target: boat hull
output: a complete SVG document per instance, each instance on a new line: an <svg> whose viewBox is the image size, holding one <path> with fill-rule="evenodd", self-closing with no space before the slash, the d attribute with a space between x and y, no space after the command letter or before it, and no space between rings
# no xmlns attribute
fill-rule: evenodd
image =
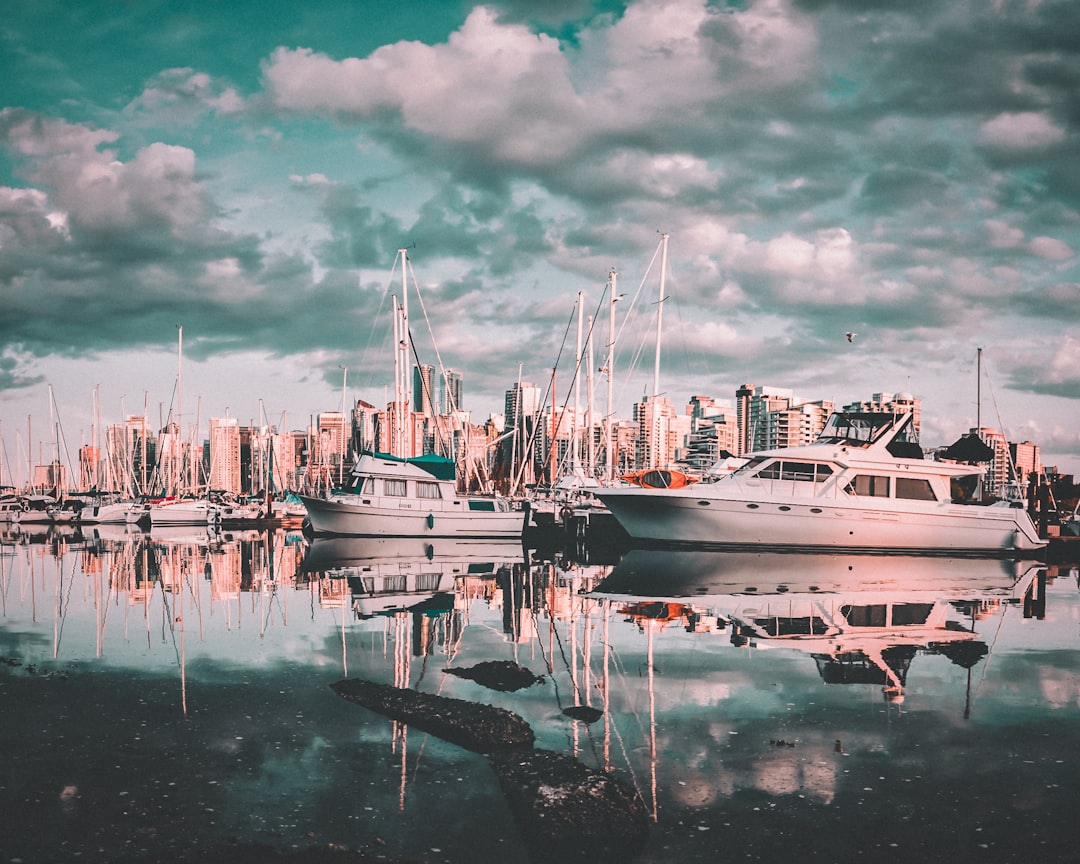
<svg viewBox="0 0 1080 864"><path fill-rule="evenodd" d="M1044 546L1025 511L1010 507L942 504L920 509L916 506L884 509L862 499L841 500L797 499L782 501L747 498L739 499L709 497L706 490L699 487L676 491L620 489L605 490L597 493L633 539L652 542L715 547L780 547L800 550L871 551L914 554L929 553L990 555L1034 552Z"/></svg>
<svg viewBox="0 0 1080 864"><path fill-rule="evenodd" d="M302 497L312 530L317 534L396 537L442 537L519 538L522 533L525 513L515 510L471 510L468 499L432 502L435 506L422 507L418 501L408 499L389 505L374 501L370 504L348 502L343 500Z"/></svg>

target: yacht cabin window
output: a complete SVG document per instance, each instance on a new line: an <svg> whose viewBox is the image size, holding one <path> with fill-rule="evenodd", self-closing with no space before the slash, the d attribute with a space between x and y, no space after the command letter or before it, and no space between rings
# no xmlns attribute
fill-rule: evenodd
<svg viewBox="0 0 1080 864"><path fill-rule="evenodd" d="M890 498L890 480L889 476L873 475L861 475L856 475L847 488L847 491L858 496Z"/></svg>
<svg viewBox="0 0 1080 864"><path fill-rule="evenodd" d="M407 496L407 484L405 480L401 479L384 479L384 492L386 496L403 497Z"/></svg>
<svg viewBox="0 0 1080 864"><path fill-rule="evenodd" d="M353 477L345 490L346 491L356 495L373 494L374 490L374 481L372 477L368 476L361 476L357 477Z"/></svg>
<svg viewBox="0 0 1080 864"><path fill-rule="evenodd" d="M417 497L423 499L440 499L441 495L438 483L429 481L417 481Z"/></svg>
<svg viewBox="0 0 1080 864"><path fill-rule="evenodd" d="M895 498L929 501L936 501L937 499L929 480L920 478L909 478L897 477L896 482Z"/></svg>
<svg viewBox="0 0 1080 864"><path fill-rule="evenodd" d="M777 460L759 472L758 476L767 479L774 479L822 483L828 480L833 474L832 468L826 464L807 462L798 462L787 460Z"/></svg>

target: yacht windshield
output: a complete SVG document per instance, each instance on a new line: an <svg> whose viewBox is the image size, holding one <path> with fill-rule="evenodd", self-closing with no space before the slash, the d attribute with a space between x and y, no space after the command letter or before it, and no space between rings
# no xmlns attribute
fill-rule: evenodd
<svg viewBox="0 0 1080 864"><path fill-rule="evenodd" d="M818 443L835 444L844 444L851 446L865 447L875 442L887 433L893 435L893 441L906 445L917 444L911 415L897 415L889 413L836 413L832 414L818 439Z"/></svg>

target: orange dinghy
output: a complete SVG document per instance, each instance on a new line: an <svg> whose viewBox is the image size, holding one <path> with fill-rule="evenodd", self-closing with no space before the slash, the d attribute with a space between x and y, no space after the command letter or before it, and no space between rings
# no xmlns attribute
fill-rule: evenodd
<svg viewBox="0 0 1080 864"><path fill-rule="evenodd" d="M699 478L692 477L680 471L667 469L647 469L639 471L632 472L621 477L623 481L646 488L655 488L668 489L681 488L697 482Z"/></svg>

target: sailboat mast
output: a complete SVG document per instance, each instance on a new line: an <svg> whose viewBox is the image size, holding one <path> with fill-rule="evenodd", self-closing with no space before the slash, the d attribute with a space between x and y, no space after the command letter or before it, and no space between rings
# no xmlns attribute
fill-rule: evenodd
<svg viewBox="0 0 1080 864"><path fill-rule="evenodd" d="M571 423L572 457L572 464L575 471L579 468L580 460L580 439L579 429L581 378L582 355L583 345L583 312L584 292L578 291L576 338L576 363L574 385L574 413Z"/></svg>
<svg viewBox="0 0 1080 864"><path fill-rule="evenodd" d="M610 482L613 478L614 466L613 441L613 352L615 337L615 313L617 273L613 268L609 273L609 323L606 368L607 381L605 427L605 479Z"/></svg>
<svg viewBox="0 0 1080 864"><path fill-rule="evenodd" d="M397 297L395 296L392 301L393 311L393 336L395 345L393 356L394 393L393 402L393 418L390 447L392 455L400 455L401 449L402 426L401 411L401 376L400 367L401 359L400 344L401 340L400 329L400 315Z"/></svg>
<svg viewBox="0 0 1080 864"><path fill-rule="evenodd" d="M982 348L978 346L977 351L977 410L976 429L981 431L981 368Z"/></svg>
<svg viewBox="0 0 1080 864"><path fill-rule="evenodd" d="M661 351L662 317L663 303L665 299L665 283L667 267L667 253L669 234L663 232L661 242L661 265L658 296L656 342L655 354L653 392L654 399L659 395L659 384Z"/></svg>
<svg viewBox="0 0 1080 864"><path fill-rule="evenodd" d="M404 457L413 455L413 425L411 421L411 363L409 349L410 336L409 329L408 298L408 260L407 250L403 248L398 251L401 257L402 269L401 335L399 346L401 357L400 371L401 415L402 427L401 450L396 455Z"/></svg>
<svg viewBox="0 0 1080 864"><path fill-rule="evenodd" d="M178 365L177 380L177 430L174 438L175 444L175 466L176 492L179 496L182 490L181 481L184 472L183 459L182 394L182 359L183 329L182 325L177 325L178 331L178 344L177 361Z"/></svg>

